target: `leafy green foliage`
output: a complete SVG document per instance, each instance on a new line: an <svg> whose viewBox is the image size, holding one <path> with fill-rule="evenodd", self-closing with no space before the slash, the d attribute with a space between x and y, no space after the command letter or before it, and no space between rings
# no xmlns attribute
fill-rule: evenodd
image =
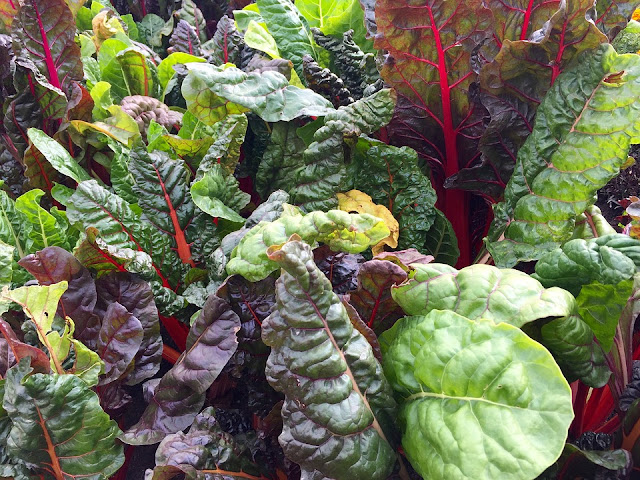
<svg viewBox="0 0 640 480"><path fill-rule="evenodd" d="M577 217L592 204L594 193L616 174L626 159L629 145L640 141L638 136L639 128L634 103L630 99L636 97L639 87L640 59L633 55L618 55L611 46L604 45L591 54L583 56L578 66L560 76L539 108L534 130L518 153L518 163L505 193L505 201L494 208L495 220L489 235L488 247L498 266L513 266L517 261L537 259L547 250L571 239ZM615 122L607 122L612 110L617 112ZM575 93L571 98L565 97L568 90ZM584 150L586 144L592 145L588 150ZM504 240L497 239L504 233ZM572 188L562 188L570 184Z"/></svg>
<svg viewBox="0 0 640 480"><path fill-rule="evenodd" d="M390 389L367 341L353 328L341 303L332 290L331 284L315 265L310 247L299 241L292 241L270 251L270 259L280 265L284 272L276 287L277 309L263 324L263 341L272 348L266 374L272 385L286 394L282 412L284 424L280 440L286 455L300 463L302 471L331 478L348 469L354 475L385 479L395 463L386 420L393 412L395 405Z"/></svg>
<svg viewBox="0 0 640 480"><path fill-rule="evenodd" d="M384 368L391 385L402 398L400 417L403 429L403 447L412 464L422 476L430 478L508 478L521 479L535 477L556 460L563 450L567 430L573 418L570 388L549 352L515 327L503 323L495 324L489 320L473 321L452 312L434 310L425 316L407 317L395 326L394 338L384 354ZM452 441L461 448L451 449Z"/></svg>
<svg viewBox="0 0 640 480"><path fill-rule="evenodd" d="M294 233L307 243L326 242L332 250L358 253L377 243L388 235L389 231L384 222L376 217L366 214L351 214L336 209L325 212L317 211L305 214L295 207L284 205L284 211L278 219L270 222L261 222L244 236L232 253L227 269L228 274L239 274L251 281L257 281L263 279L278 268L277 264L268 258L267 248L284 244Z"/></svg>
<svg viewBox="0 0 640 480"><path fill-rule="evenodd" d="M44 475L56 478L78 475L96 479L105 478L116 472L124 461L123 448L116 441L116 436L119 432L117 425L101 409L97 395L91 391L84 381L72 375L58 375L30 374L31 369L28 365L28 360L22 360L19 364L8 371L5 386L3 406L10 418L11 428L7 441L7 453L25 465L36 468Z"/></svg>

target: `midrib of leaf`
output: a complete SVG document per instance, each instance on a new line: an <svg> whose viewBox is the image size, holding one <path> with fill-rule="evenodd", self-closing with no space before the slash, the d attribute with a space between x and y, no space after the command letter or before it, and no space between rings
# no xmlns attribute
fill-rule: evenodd
<svg viewBox="0 0 640 480"><path fill-rule="evenodd" d="M456 400L469 403L476 402L484 403L504 408L526 410L528 408L494 402L481 397L467 397L463 396L447 395L443 393L425 392L419 392L406 398L406 402L409 402L413 400L424 398L435 398L449 400Z"/></svg>
<svg viewBox="0 0 640 480"><path fill-rule="evenodd" d="M40 425L42 430L45 441L47 445L47 453L51 460L51 467L56 480L64 480L64 474L61 467L57 454L55 451L55 447L47 428L43 417L37 404L34 399L34 407L38 416Z"/></svg>
<svg viewBox="0 0 640 480"><path fill-rule="evenodd" d="M48 242L47 237L45 233L44 226L42 218L43 216L42 212L38 209L38 220L45 248L48 247Z"/></svg>
<svg viewBox="0 0 640 480"><path fill-rule="evenodd" d="M387 444L391 445L388 441L366 397L361 391L359 386L351 370L351 368L342 350L338 345L330 329L326 320L305 288L301 284L297 277L293 277L300 288L304 293L307 299L314 309L317 315L321 319L328 336L334 347L344 362L346 366L345 374L350 378L354 391L360 396L367 409L371 412L373 418L372 427L376 430L379 435Z"/></svg>
<svg viewBox="0 0 640 480"><path fill-rule="evenodd" d="M2 205L0 205L0 211L4 220L10 231L12 236L14 239L14 243L18 251L20 258L22 258L25 256L24 251L20 243L17 235L9 219L6 211Z"/></svg>
<svg viewBox="0 0 640 480"><path fill-rule="evenodd" d="M180 225L177 215L177 213L172 203L172 201L166 189L165 182L164 182L156 165L152 163L152 166L155 172L162 190L165 202L169 209L169 213L175 232L174 238L176 242L178 254L181 260L185 263L195 267L191 252L189 243L187 242L185 234Z"/></svg>
<svg viewBox="0 0 640 480"><path fill-rule="evenodd" d="M49 42L38 7L34 2L30 3L36 14L38 25L42 39L42 44L44 52L44 58L49 74L49 78L50 82L54 87L61 88L56 66L51 53Z"/></svg>

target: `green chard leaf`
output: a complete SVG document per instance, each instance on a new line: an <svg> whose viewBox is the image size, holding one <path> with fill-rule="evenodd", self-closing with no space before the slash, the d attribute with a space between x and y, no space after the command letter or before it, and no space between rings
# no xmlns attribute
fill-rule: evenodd
<svg viewBox="0 0 640 480"><path fill-rule="evenodd" d="M299 209L290 205L283 204L284 211L278 219L270 222L262 221L246 234L233 251L226 270L229 275L239 274L251 281L258 281L265 278L271 273L277 270L278 264L268 258L267 248L283 244L295 233L304 241L311 244L318 242L327 243L333 251L344 251L350 253L360 253L389 235L389 230L381 219L367 214L353 214L338 210L331 210L327 212L315 211L308 214L301 213Z"/></svg>
<svg viewBox="0 0 640 480"><path fill-rule="evenodd" d="M292 62L299 77L303 79L302 57L306 54L316 57L313 45L312 36L307 22L291 0L257 0L257 5L268 30L273 36L276 41L281 56Z"/></svg>
<svg viewBox="0 0 640 480"><path fill-rule="evenodd" d="M286 456L301 465L303 478L342 478L347 475L357 478L386 479L396 462L388 422L394 416L395 404L390 388L367 340L353 327L344 307L332 290L332 285L314 263L311 248L300 241L291 241L270 251L270 259L283 268L283 274L276 284L276 310L262 323L262 339L271 349L266 371L267 378L273 387L286 395L282 411L284 425L280 440Z"/></svg>
<svg viewBox="0 0 640 480"><path fill-rule="evenodd" d="M150 252L153 263L153 267L164 286L176 286L181 279L184 264L173 250L169 235L157 235L157 230L149 223L142 221L139 211L134 211L131 206L121 198L100 186L95 180L79 183L77 190L71 198L71 203L67 210L68 217L71 223L81 225L83 231L92 226L98 230L103 241L109 245L118 249L126 248L142 252Z"/></svg>
<svg viewBox="0 0 640 480"><path fill-rule="evenodd" d="M403 432L402 445L412 465L425 479L533 479L555 461L562 452L573 415L571 389L551 355L546 349L513 326L484 319L472 321L451 311L434 310L425 316L407 317L395 325L395 335L384 357L384 371L393 388L404 400L401 406L400 416Z"/></svg>
<svg viewBox="0 0 640 480"><path fill-rule="evenodd" d="M237 223L244 223L245 219L237 213L244 208L250 201L250 194L243 192L239 189L237 179L232 175L224 173L221 165L215 163L210 170L204 173L203 177L192 184L190 190L193 201L198 207L212 217L221 218Z"/></svg>
<svg viewBox="0 0 640 480"><path fill-rule="evenodd" d="M27 132L29 138L34 145L44 156L54 169L56 169L58 172L71 178L78 183L82 181L92 179L89 175L75 160L66 149L61 146L58 142L50 137L42 131L31 127Z"/></svg>
<svg viewBox="0 0 640 480"><path fill-rule="evenodd" d="M633 277L640 265L640 241L623 234L612 234L588 240L576 239L570 241L550 252L544 254L536 264L534 278L547 287L556 286L566 289L576 296L580 293L582 286L594 282L613 285Z"/></svg>
<svg viewBox="0 0 640 480"><path fill-rule="evenodd" d="M288 121L301 116L322 116L334 111L333 104L311 90L292 87L282 74L271 71L246 73L234 67L223 68L208 64L188 64L189 72L182 85L182 94L187 102L188 110L207 125L212 125L228 115L252 111L268 122Z"/></svg>
<svg viewBox="0 0 640 480"><path fill-rule="evenodd" d="M206 21L202 12L193 0L182 0L181 7L175 14L178 19L186 21L189 25L193 26L194 29L200 42L207 42Z"/></svg>
<svg viewBox="0 0 640 480"><path fill-rule="evenodd" d="M69 250L69 246L67 242L66 229L61 226L56 218L50 213L40 206L40 200L45 193L39 189L33 189L26 193L16 199L15 206L16 210L20 211L31 227L28 232L28 239L26 245L28 251L33 252L40 250L48 246L59 246Z"/></svg>
<svg viewBox="0 0 640 480"><path fill-rule="evenodd" d="M98 397L83 380L73 375L30 374L29 359L25 359L7 372L3 405L11 419L11 428L7 442L8 454L39 470L47 478L70 478L79 477L96 480L107 478L116 472L124 462L123 446L115 439L120 432L116 423L102 410Z"/></svg>
<svg viewBox="0 0 640 480"><path fill-rule="evenodd" d="M372 134L390 121L395 107L396 96L393 90L385 89L325 115L324 125L317 130L313 136L313 141L303 153L304 166L296 179L296 186L289 191L293 204L301 206L308 211L319 209L327 210L337 205L336 193L349 190L346 186L348 179L345 163L345 142L353 141L362 134Z"/></svg>
<svg viewBox="0 0 640 480"><path fill-rule="evenodd" d="M640 142L640 108L635 100L640 93L640 58L636 55L618 55L610 45L603 45L592 53L581 56L578 65L558 78L538 109L535 126L532 133L518 153L516 168L505 192L505 201L493 207L495 218L487 238L487 246L498 266L512 266L521 261L539 259L547 250L571 239L575 229L576 218L594 203L594 193L617 174L626 160L630 144Z"/></svg>
<svg viewBox="0 0 640 480"><path fill-rule="evenodd" d="M541 329L538 334L540 341L552 351L570 379L580 378L589 385L600 387L608 380L610 373L605 361L603 348L594 340L594 332L580 316L575 298L567 291L554 287L546 289L536 280L522 272L479 264L457 270L447 265L435 264L412 265L413 271L403 284L392 287L392 297L408 315L423 315L433 310L450 310L473 320L483 318L524 328L529 332Z"/></svg>
<svg viewBox="0 0 640 480"><path fill-rule="evenodd" d="M279 122L273 125L269 144L259 165L256 177L256 190L262 197L266 197L276 190L291 190L295 185L296 178L304 167L303 153L306 148L306 144L297 134L298 126L293 122Z"/></svg>

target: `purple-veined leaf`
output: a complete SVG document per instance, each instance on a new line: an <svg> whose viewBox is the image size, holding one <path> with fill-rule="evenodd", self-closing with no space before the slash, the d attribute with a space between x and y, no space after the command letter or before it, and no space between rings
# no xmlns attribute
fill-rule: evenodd
<svg viewBox="0 0 640 480"><path fill-rule="evenodd" d="M169 372L164 375L155 389L152 399L139 422L124 433L120 438L125 442L131 444L151 444L159 442L168 434L183 430L191 424L204 404L206 391L218 376L239 345L235 335L240 328L240 321L227 302L212 294L207 301L203 309L190 330L185 351Z"/></svg>
<svg viewBox="0 0 640 480"><path fill-rule="evenodd" d="M80 48L75 42L76 25L71 11L64 0L20 0L20 7L13 24L14 46L18 55L30 59L47 79L50 84L66 93L70 92L72 83L82 81L84 76L80 56Z"/></svg>
<svg viewBox="0 0 640 480"><path fill-rule="evenodd" d="M404 316L404 312L391 296L391 286L402 283L407 277L407 271L400 266L387 260L373 259L362 264L357 277L358 281L358 288L350 293L350 302L356 309L358 313L367 326L375 331L378 335L393 325L395 321Z"/></svg>
<svg viewBox="0 0 640 480"><path fill-rule="evenodd" d="M388 128L393 143L413 147L420 156L434 167L437 176L451 177L463 168L471 165L477 158L477 143L483 130L482 117L485 113L471 102L469 88L477 78L470 61L472 50L491 36L492 12L479 0L460 2L453 0L436 1L428 0L416 6L411 2L392 0L377 0L375 16L377 25L376 48L389 51L389 55L381 71L382 79L397 91L398 99L394 117ZM469 264L471 259L467 244L469 238L468 203L461 191L447 190L444 200L445 211L462 245L460 263Z"/></svg>
<svg viewBox="0 0 640 480"><path fill-rule="evenodd" d="M170 46L167 51L170 53L180 52L198 56L201 56L200 41L198 35L194 27L192 26L184 20L180 20L174 29L169 41Z"/></svg>
<svg viewBox="0 0 640 480"><path fill-rule="evenodd" d="M158 312L151 289L148 283L128 273L118 272L105 275L96 281L96 288L98 296L95 312L101 316L103 320L102 330L108 331L111 327L103 324L110 314L109 310L112 303L117 302L130 314L138 320L141 325L143 334L139 349L136 350L132 371L124 378L124 383L128 385L134 385L153 376L159 370L162 353L162 340ZM111 313L126 317L123 310ZM131 319L125 318L126 323Z"/></svg>
<svg viewBox="0 0 640 480"><path fill-rule="evenodd" d="M105 363L105 376L100 378L100 385L108 384L117 380L127 369L138 352L143 340L143 330L141 322L117 301L109 304L102 320L102 327L99 333L97 344L97 353Z"/></svg>
<svg viewBox="0 0 640 480"><path fill-rule="evenodd" d="M11 327L6 321L0 318L0 333L4 338L7 345L6 352L3 345L3 354L2 374L6 376L6 372L13 362L18 362L25 357L30 357L30 364L34 371L40 373L50 373L50 363L49 358L43 351L38 348L20 341ZM4 360L6 357L6 363Z"/></svg>
<svg viewBox="0 0 640 480"><path fill-rule="evenodd" d="M365 258L361 255L342 252L334 252L326 245L314 249L314 261L318 267L329 280L332 284L334 292L340 295L348 292L357 288L357 275Z"/></svg>

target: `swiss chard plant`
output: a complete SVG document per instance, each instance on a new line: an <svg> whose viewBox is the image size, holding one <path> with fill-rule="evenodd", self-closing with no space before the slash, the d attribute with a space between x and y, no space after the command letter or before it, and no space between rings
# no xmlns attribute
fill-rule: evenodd
<svg viewBox="0 0 640 480"><path fill-rule="evenodd" d="M640 341L634 324L640 312L640 246L636 197L627 201L628 226L612 227L595 204L595 193L630 165L629 148L640 141L640 26L633 1L558 0L518 2L431 0L417 4L387 0L263 0L195 1L0 0L0 288L0 477L20 479L231 478L245 479L402 478L466 479L627 478L640 467Z"/></svg>

